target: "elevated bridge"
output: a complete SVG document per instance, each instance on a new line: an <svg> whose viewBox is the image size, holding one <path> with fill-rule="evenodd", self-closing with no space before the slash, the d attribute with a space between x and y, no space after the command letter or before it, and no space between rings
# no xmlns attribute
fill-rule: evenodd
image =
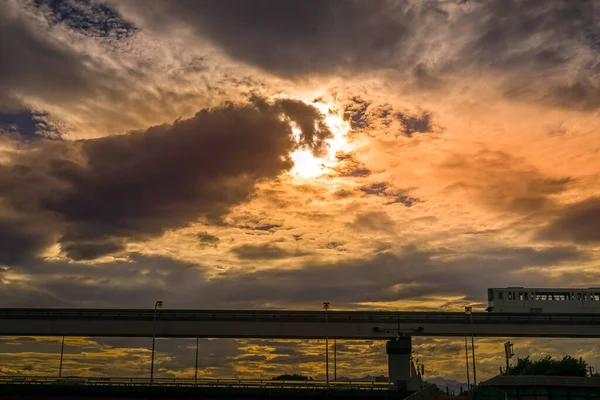
<svg viewBox="0 0 600 400"><path fill-rule="evenodd" d="M542 337L593 338L600 337L600 314L513 314L487 313L427 312L345 311L327 311L327 323L324 311L215 310L160 310L136 309L70 309L13 308L0 310L0 336L56 336L137 337L169 337L189 338L198 337L225 338L312 339L321 339L327 334L328 338L365 340L388 340L401 334L409 336L435 336L460 337L472 335L479 337Z"/></svg>
<svg viewBox="0 0 600 400"><path fill-rule="evenodd" d="M281 311L259 310L177 310L119 309L14 309L0 309L0 336L75 336L98 337L151 337L192 338L199 337L222 338L307 339L385 340L388 359L389 378L398 392L410 392L418 390L420 379L411 360L412 347L411 336L451 336L460 337L473 335L479 337L539 337L594 338L600 337L600 314L524 314L490 313L422 312L344 311Z"/></svg>

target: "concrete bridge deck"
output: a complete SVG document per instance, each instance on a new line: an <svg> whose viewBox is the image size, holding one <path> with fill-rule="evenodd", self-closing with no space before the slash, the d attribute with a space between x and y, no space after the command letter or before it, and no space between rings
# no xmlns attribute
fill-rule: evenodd
<svg viewBox="0 0 600 400"><path fill-rule="evenodd" d="M328 311L326 324L324 311L217 310L158 310L155 315L153 309L42 309L6 309L0 309L0 335L11 336L87 336L150 337L154 331L157 337L263 338L296 339L322 339L327 332L328 338L384 340L396 337L400 333L412 336L463 336L473 334L478 337L555 337L588 338L600 337L600 314L524 314L474 313L470 316L463 313L447 312L334 311Z"/></svg>

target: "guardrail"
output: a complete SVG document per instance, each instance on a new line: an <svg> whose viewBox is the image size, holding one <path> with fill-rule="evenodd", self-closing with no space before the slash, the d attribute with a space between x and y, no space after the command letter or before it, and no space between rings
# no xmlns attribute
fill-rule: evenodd
<svg viewBox="0 0 600 400"><path fill-rule="evenodd" d="M324 320L324 313L320 311L270 311L260 310L256 311L248 310L158 310L155 317L160 320L220 320L277 321L320 322ZM154 310L134 309L12 309L0 309L0 319L87 319L136 320L152 320L154 316ZM465 314L460 312L412 312L350 311L328 311L328 322L378 322L385 323L408 322L437 322L435 323L469 321L469 317ZM493 313L473 313L473 323L517 323L522 322L541 323L563 323L592 324L600 322L600 314L515 314Z"/></svg>
<svg viewBox="0 0 600 400"><path fill-rule="evenodd" d="M439 391L436 386L437 385L429 384L425 384L422 389L413 393L404 399L405 400L422 400L434 397L439 393Z"/></svg>
<svg viewBox="0 0 600 400"><path fill-rule="evenodd" d="M210 388L227 387L265 389L273 388L280 389L311 389L328 390L327 383L323 381L295 381L251 379L200 379L196 380L183 378L155 378L153 382L148 378L86 377L73 376L65 377L31 376L0 376L0 385L6 384L11 385L63 385L110 386L164 386ZM387 382L341 381L329 381L329 390L346 390L377 391L388 390L391 385Z"/></svg>

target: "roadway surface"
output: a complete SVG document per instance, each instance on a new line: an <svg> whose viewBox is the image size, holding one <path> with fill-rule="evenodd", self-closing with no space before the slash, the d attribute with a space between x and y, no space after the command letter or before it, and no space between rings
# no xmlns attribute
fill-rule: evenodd
<svg viewBox="0 0 600 400"><path fill-rule="evenodd" d="M326 325L324 311L208 310L157 310L154 323L154 311L146 309L14 309L0 309L0 336L74 336L151 337L154 331L157 337L181 337L300 339L322 339L327 332L328 338L384 340L396 337L398 332L412 336L463 336L473 334L479 337L552 337L595 338L600 337L600 314L526 314L474 313L470 316L463 313L443 312L328 311Z"/></svg>

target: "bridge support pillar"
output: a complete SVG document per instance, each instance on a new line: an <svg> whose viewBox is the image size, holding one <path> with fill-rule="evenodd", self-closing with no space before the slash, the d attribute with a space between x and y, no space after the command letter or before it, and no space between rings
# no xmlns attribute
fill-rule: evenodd
<svg viewBox="0 0 600 400"><path fill-rule="evenodd" d="M388 357L388 374L390 383L392 383L395 390L399 392L407 392L415 390L411 376L411 353L412 349L411 338L410 336L401 336L396 339L388 341L386 345L386 350Z"/></svg>

